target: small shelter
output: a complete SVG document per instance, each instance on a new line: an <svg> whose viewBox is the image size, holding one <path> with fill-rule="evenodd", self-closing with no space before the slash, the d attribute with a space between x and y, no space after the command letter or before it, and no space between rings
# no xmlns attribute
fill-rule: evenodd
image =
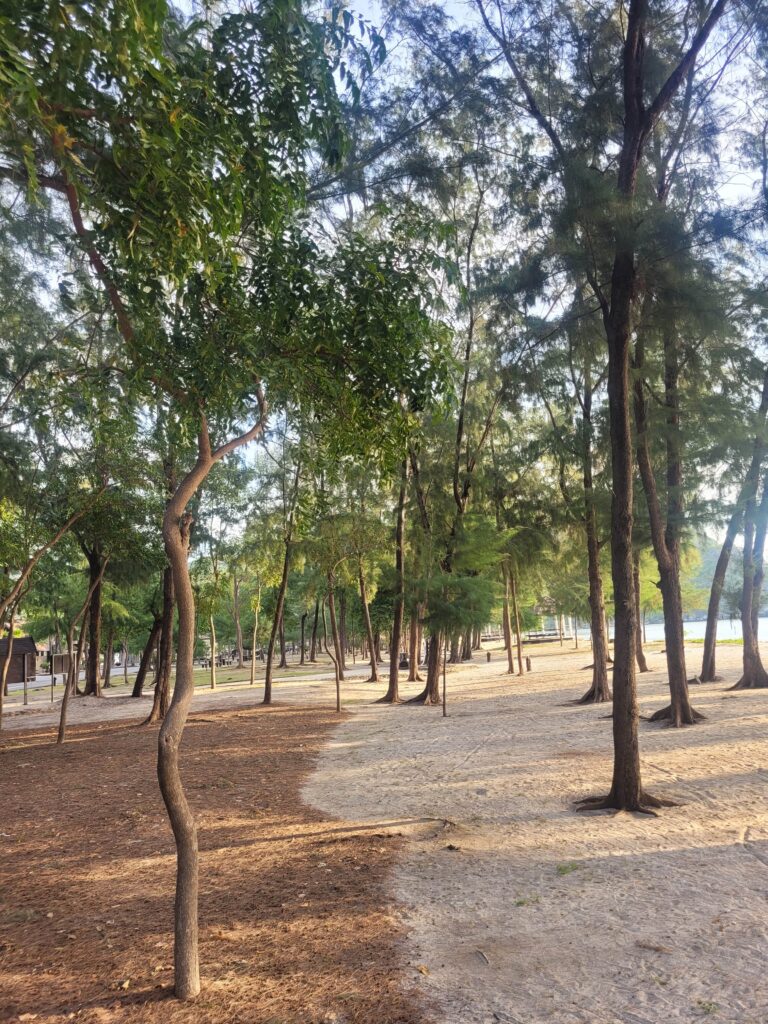
<svg viewBox="0 0 768 1024"><path fill-rule="evenodd" d="M19 683L35 679L36 675L37 648L34 640L31 636L13 637L10 666L8 667L7 684ZM0 640L0 666L4 665L7 656L9 641L6 637Z"/></svg>

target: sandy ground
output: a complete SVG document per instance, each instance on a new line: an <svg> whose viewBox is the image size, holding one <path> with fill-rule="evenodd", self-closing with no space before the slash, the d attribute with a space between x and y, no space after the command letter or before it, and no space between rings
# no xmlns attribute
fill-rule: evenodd
<svg viewBox="0 0 768 1024"><path fill-rule="evenodd" d="M658 1024L704 1020L758 1024L768 1022L768 975L765 970L768 911L768 693L726 693L724 683L692 687L695 706L708 716L705 723L683 730L641 723L641 748L645 788L681 803L657 817L573 812L573 800L608 790L611 770L611 729L606 706L585 708L564 704L587 689L587 655L551 651L536 655L533 674L523 682L504 676L500 661L448 675L449 718L432 708L364 706L337 728L303 794L322 812L357 823L393 822L409 839L392 881L392 897L401 905L413 978L437 1007L439 1024ZM648 713L667 703L663 658L657 651L648 660L656 670L640 678L641 712ZM718 666L729 683L737 679L740 647L722 647ZM689 647L690 668L696 668L702 647Z"/></svg>

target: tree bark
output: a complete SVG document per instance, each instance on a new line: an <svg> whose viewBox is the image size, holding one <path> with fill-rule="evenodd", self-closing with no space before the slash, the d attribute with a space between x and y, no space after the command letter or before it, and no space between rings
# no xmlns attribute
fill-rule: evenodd
<svg viewBox="0 0 768 1024"><path fill-rule="evenodd" d="M765 432L768 413L768 367L766 367L757 419L756 435L754 440L752 456L732 515L729 521L725 537L716 566L710 593L701 672L700 678L702 682L717 681L716 664L716 641L720 602L735 540L742 528L744 520L745 505L759 477L766 450Z"/></svg>
<svg viewBox="0 0 768 1024"><path fill-rule="evenodd" d="M641 612L640 557L640 553L636 550L633 557L633 566L636 612L638 623L640 622ZM638 670L643 674L649 671L643 647L643 634L638 626L636 633L636 658Z"/></svg>
<svg viewBox="0 0 768 1024"><path fill-rule="evenodd" d="M291 550L290 540L286 538L282 571L266 655L265 678L263 704L268 705L272 704L272 686L274 654L281 620L283 615L290 566Z"/></svg>
<svg viewBox="0 0 768 1024"><path fill-rule="evenodd" d="M685 658L682 600L680 581L680 536L684 513L683 498L681 441L679 428L678 365L677 345L673 326L666 326L664 332L665 398L666 420L666 467L667 503L666 522L662 512L650 455L648 414L642 373L644 366L644 341L642 331L638 335L636 346L636 377L634 385L634 404L637 433L637 460L648 510L652 542L659 570L664 619L666 654L671 703L651 716L651 721L668 720L672 726L692 725L703 717L690 705ZM633 593L634 589L634 562L633 558ZM637 627L634 640L637 646Z"/></svg>
<svg viewBox="0 0 768 1024"><path fill-rule="evenodd" d="M758 626L764 571L764 553L768 523L768 474L763 482L763 495L758 509L757 504L757 487L751 488L747 500L744 519L744 560L741 611L743 642L743 676L731 689L738 690L764 688L768 687L768 674L763 665L759 649Z"/></svg>
<svg viewBox="0 0 768 1024"><path fill-rule="evenodd" d="M217 683L217 642L214 617L212 612L209 616L210 657L210 689L216 689Z"/></svg>
<svg viewBox="0 0 768 1024"><path fill-rule="evenodd" d="M409 667L408 682L421 681L418 671L419 651L419 605L415 604L410 618L409 633Z"/></svg>
<svg viewBox="0 0 768 1024"><path fill-rule="evenodd" d="M516 579L514 573L510 573L510 588L512 603L515 626L518 664L518 675L523 677L524 673L523 648L520 619L517 597L517 592Z"/></svg>
<svg viewBox="0 0 768 1024"><path fill-rule="evenodd" d="M102 554L100 546L97 542L91 549L85 549L87 559L89 567L89 581L92 587L92 595L89 607L89 641L84 690L85 695L101 696L101 676L100 669L102 618L102 588L100 583L101 573Z"/></svg>
<svg viewBox="0 0 768 1024"><path fill-rule="evenodd" d="M163 606L160 624L160 641L158 661L158 669L153 698L153 705L145 724L149 725L163 720L168 710L170 685L173 655L173 635L175 608L175 598L173 586L173 575L171 567L167 565L163 575Z"/></svg>
<svg viewBox="0 0 768 1024"><path fill-rule="evenodd" d="M503 561L502 566L502 573L504 592L502 614L502 620L504 643L508 666L506 674L515 675L515 656L513 642L513 635L511 619L511 592L509 567Z"/></svg>
<svg viewBox="0 0 768 1024"><path fill-rule="evenodd" d="M582 478L584 494L584 522L588 560L588 575L590 620L593 660L593 674L591 686L578 703L584 704L608 702L613 699L608 677L608 637L606 631L602 574L600 564L600 545L598 533L597 512L594 493L592 437L593 427L592 420L593 390L589 377L586 373L582 406L585 436L582 467Z"/></svg>
<svg viewBox="0 0 768 1024"><path fill-rule="evenodd" d="M115 633L114 628L109 628L108 635L104 658L103 688L107 688L111 687L112 664L114 656L114 637Z"/></svg>
<svg viewBox="0 0 768 1024"><path fill-rule="evenodd" d="M134 698L140 698L143 693L143 688L153 652L162 626L162 616L156 616L151 627L147 642L142 653L131 696Z"/></svg>
<svg viewBox="0 0 768 1024"><path fill-rule="evenodd" d="M318 632L319 616L320 602L316 598L312 631L311 635L309 657L309 662L313 663L317 661L317 646Z"/></svg>
<svg viewBox="0 0 768 1024"><path fill-rule="evenodd" d="M335 606L334 587L333 577L329 578L327 600L333 643L335 655L335 670L338 674L339 679L343 681L344 677L340 647L340 639Z"/></svg>
<svg viewBox="0 0 768 1024"><path fill-rule="evenodd" d="M366 582L362 558L358 559L358 576L364 624L371 670L368 682L378 682L378 668L376 663L375 648L367 594Z"/></svg>
<svg viewBox="0 0 768 1024"><path fill-rule="evenodd" d="M328 645L327 628L325 614L325 602L322 603L322 611L323 640L326 653L332 662L334 670L336 701L336 712L340 714L341 708L340 684L341 678L340 664L338 660L338 641L336 636L334 636L334 649L335 653L331 651ZM329 612L333 603L332 586L329 586L328 594ZM334 615L331 618L332 625L334 621Z"/></svg>
<svg viewBox="0 0 768 1024"><path fill-rule="evenodd" d="M404 563L404 547L405 507L408 471L407 461L404 460L401 467L401 476L396 515L395 548L395 595L393 617L392 639L390 646L390 655L388 687L384 697L378 702L387 703L399 703L399 656L401 641L405 594Z"/></svg>
<svg viewBox="0 0 768 1024"><path fill-rule="evenodd" d="M238 668L242 670L244 667L244 650L243 635L240 612L240 583L236 572L233 572L232 582L233 590L233 617L236 633L236 646L238 658Z"/></svg>
<svg viewBox="0 0 768 1024"><path fill-rule="evenodd" d="M177 853L177 867L175 909L175 992L180 999L193 999L200 990L198 943L198 849L196 824L183 787L179 767L179 749L194 690L195 604L188 563L189 540L192 518L186 510L187 505L215 463L229 453L257 436L263 429L266 412L265 402L259 392L260 419L250 430L212 452L207 424L202 415L198 440L198 457L194 466L181 481L167 505L163 521L163 536L166 552L173 574L173 582L178 610L178 645L175 688L169 708L159 732L157 772L160 788L174 835Z"/></svg>

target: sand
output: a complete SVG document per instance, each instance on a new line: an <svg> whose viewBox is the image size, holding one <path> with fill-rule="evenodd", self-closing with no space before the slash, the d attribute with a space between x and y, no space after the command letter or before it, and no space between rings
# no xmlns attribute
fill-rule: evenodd
<svg viewBox="0 0 768 1024"><path fill-rule="evenodd" d="M501 661L449 674L449 718L435 708L364 706L337 729L303 795L322 812L356 823L391 822L409 838L390 885L406 928L410 968L442 1024L477 1024L496 1021L522 1024L652 1024L711 1020L757 1024L768 1022L767 932L768 860L768 692L726 693L724 683L692 687L694 705L708 716L706 723L680 730L641 722L642 773L647 790L680 802L657 816L573 812L573 801L609 788L612 744L608 708L563 706L588 688L588 655L551 651L536 655L534 673L523 681L505 676ZM641 712L647 714L668 702L662 655L649 657L655 671L640 677ZM737 679L740 647L722 648L718 665L728 683ZM695 667L702 647L690 645L689 660Z"/></svg>

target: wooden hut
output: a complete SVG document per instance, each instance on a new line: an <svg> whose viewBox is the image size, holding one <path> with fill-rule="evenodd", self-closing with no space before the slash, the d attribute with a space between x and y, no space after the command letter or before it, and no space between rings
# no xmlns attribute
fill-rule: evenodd
<svg viewBox="0 0 768 1024"><path fill-rule="evenodd" d="M14 637L11 654L11 660L8 669L7 684L19 683L35 679L36 672L37 649L34 639L30 636ZM4 664L7 655L9 641L7 637L0 640L0 667Z"/></svg>

